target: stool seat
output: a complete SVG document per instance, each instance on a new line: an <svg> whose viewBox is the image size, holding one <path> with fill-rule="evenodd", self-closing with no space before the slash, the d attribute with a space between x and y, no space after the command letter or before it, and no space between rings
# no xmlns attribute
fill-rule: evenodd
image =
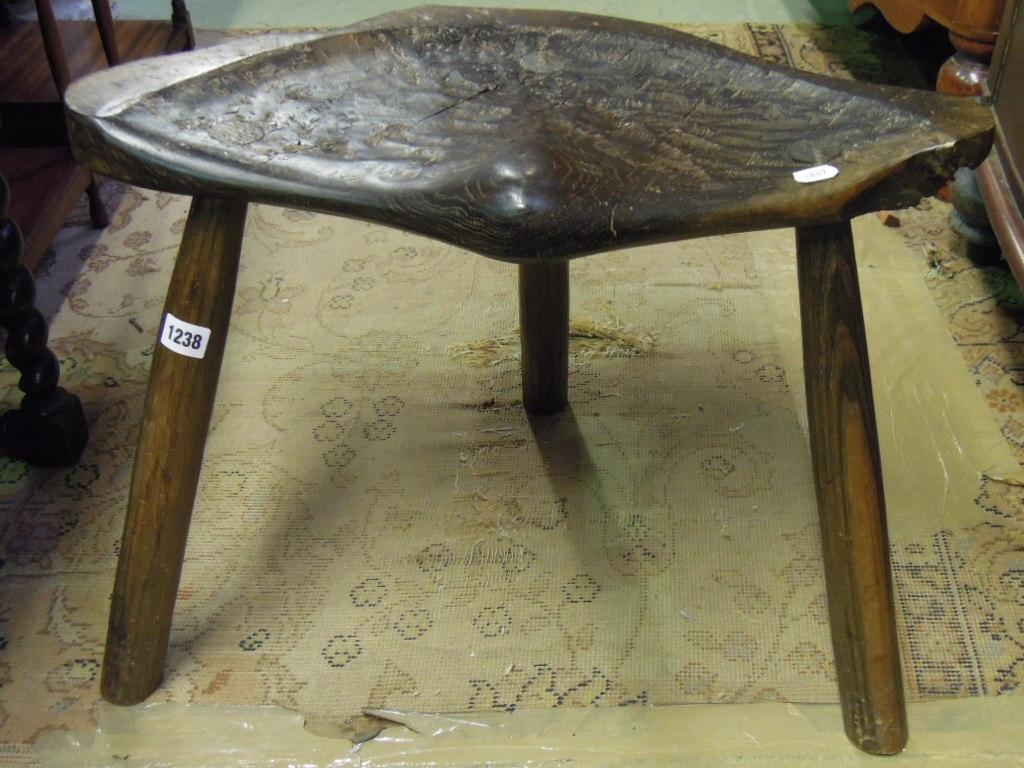
<svg viewBox="0 0 1024 768"><path fill-rule="evenodd" d="M488 256L511 261L570 257L639 244L722 233L840 221L870 210L904 207L933 192L957 167L981 161L991 141L992 114L973 100L827 78L776 66L667 28L597 16L559 12L430 7L390 14L334 32L263 36L162 59L159 66L143 61L91 76L67 91L70 127L78 161L98 171L135 184L188 194L218 194L363 218L415 231ZM830 165L800 181L793 172Z"/></svg>

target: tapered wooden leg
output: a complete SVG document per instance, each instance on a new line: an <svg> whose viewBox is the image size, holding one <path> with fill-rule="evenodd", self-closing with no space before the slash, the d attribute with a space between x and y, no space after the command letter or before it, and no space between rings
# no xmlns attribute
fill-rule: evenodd
<svg viewBox="0 0 1024 768"><path fill-rule="evenodd" d="M246 210L244 201L194 198L165 303L160 342L155 347L113 596L101 684L102 696L112 703L126 705L142 701L160 684L195 493L225 344L235 285ZM180 321L204 328L198 330L184 326Z"/></svg>
<svg viewBox="0 0 1024 768"><path fill-rule="evenodd" d="M569 279L569 262L563 262L519 265L519 285L522 391L525 410L532 415L552 414L563 410L568 402Z"/></svg>
<svg viewBox="0 0 1024 768"><path fill-rule="evenodd" d="M883 487L863 319L852 237L849 222L797 228L797 247L804 358L811 446L822 536L831 627L846 733L855 745L871 754L890 754L903 750L908 736L891 585Z"/></svg>
<svg viewBox="0 0 1024 768"><path fill-rule="evenodd" d="M115 66L121 62L115 27L109 0L92 0L95 22L97 26L107 62L109 66Z"/></svg>
<svg viewBox="0 0 1024 768"><path fill-rule="evenodd" d="M58 22L52 6L51 0L35 0L37 16L45 52L51 75L57 91L62 98L70 82L70 70L61 38Z"/></svg>

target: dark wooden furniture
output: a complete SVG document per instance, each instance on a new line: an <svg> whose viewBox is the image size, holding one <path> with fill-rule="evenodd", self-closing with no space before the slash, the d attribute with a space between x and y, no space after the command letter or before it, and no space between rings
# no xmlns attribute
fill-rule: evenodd
<svg viewBox="0 0 1024 768"><path fill-rule="evenodd" d="M194 37L183 0L172 2L172 22L113 21L108 0L92 0L96 22L57 21L48 0L35 0L40 23L14 21L0 27L0 170L12 185L12 217L17 221L24 237L23 263L34 270L56 233L83 192L88 192L93 223L98 227L105 226L106 214L91 173L74 162L68 149L61 97L69 82L106 66L188 47Z"/></svg>
<svg viewBox="0 0 1024 768"><path fill-rule="evenodd" d="M956 52L947 60L939 72L936 88L939 92L964 95L979 95L987 77L996 41L1005 0L849 0L849 9L854 12L868 5L876 7L897 31L909 34L920 29L931 19L949 30L949 38Z"/></svg>
<svg viewBox="0 0 1024 768"><path fill-rule="evenodd" d="M0 418L0 445L9 455L37 466L65 466L77 463L87 442L88 427L80 399L58 386L60 371L59 362L48 346L48 328L44 318L35 305L35 285L31 273L22 261L23 245L21 234L10 214L10 188L0 174L0 325L6 332L5 354L9 362L21 373L19 388L25 393L19 409L6 411Z"/></svg>
<svg viewBox="0 0 1024 768"><path fill-rule="evenodd" d="M82 191L88 192L92 222L98 228L107 224L107 215L91 172L73 163L60 122L60 103L72 75L49 0L35 0L40 23L15 25L5 15L0 54L0 92L4 96L0 113L0 325L6 332L6 358L21 374L18 387L25 393L19 406L0 415L0 445L6 454L34 465L72 465L78 462L87 441L88 427L80 399L58 386L60 371L58 360L48 347L47 323L35 305L35 287L31 271ZM118 61L117 41L107 0L92 0L98 28L108 62ZM49 110L44 102L23 100L41 92L50 97ZM11 190L1 172L7 172L15 188L13 203ZM26 66L25 56L35 56L35 67ZM42 45L26 45L26 35ZM25 227L25 237L17 223Z"/></svg>
<svg viewBox="0 0 1024 768"><path fill-rule="evenodd" d="M996 119L996 139L992 154L979 168L977 174L992 226L1007 261L1019 286L1024 287L1024 4L1017 0L1011 0L1004 19L989 87Z"/></svg>
<svg viewBox="0 0 1024 768"><path fill-rule="evenodd" d="M383 16L333 33L274 35L93 75L68 91L69 125L77 157L87 166L129 182L194 196L157 343L113 601L102 686L106 699L123 705L147 698L161 679L175 595L230 312L246 206L256 201L362 218L415 231L519 267L524 403L529 414L553 413L566 406L569 259L644 243L776 227L796 227L809 412L835 652L847 733L868 752L891 753L903 748L906 730L889 572L881 472L849 218L865 212L909 205L935 190L956 166L980 162L991 144L992 116L972 100L836 80L780 68L665 28L603 17L555 12L426 8Z"/></svg>

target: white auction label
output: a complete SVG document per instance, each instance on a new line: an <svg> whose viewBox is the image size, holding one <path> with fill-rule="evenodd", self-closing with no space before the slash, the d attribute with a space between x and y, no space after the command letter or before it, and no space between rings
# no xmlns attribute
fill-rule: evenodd
<svg viewBox="0 0 1024 768"><path fill-rule="evenodd" d="M833 165L825 164L793 172L793 177L797 182L804 183L812 183L833 178L839 173L839 169Z"/></svg>
<svg viewBox="0 0 1024 768"><path fill-rule="evenodd" d="M180 320L168 312L165 316L159 343L178 354L194 358L201 359L205 356L210 336L210 329L205 327Z"/></svg>

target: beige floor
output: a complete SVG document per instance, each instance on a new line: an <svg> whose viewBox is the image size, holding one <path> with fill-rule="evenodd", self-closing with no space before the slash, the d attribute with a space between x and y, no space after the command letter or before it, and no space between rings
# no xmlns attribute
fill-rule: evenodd
<svg viewBox="0 0 1024 768"><path fill-rule="evenodd" d="M1024 698L1012 696L912 703L909 707L911 742L904 755L875 759L859 753L846 740L836 705L767 703L645 707L526 709L513 713L475 712L463 715L416 714L414 702L429 699L425 694L398 711L376 712L396 724L355 745L328 712L305 724L301 714L279 707L160 703L125 709L98 704L98 729L48 733L10 764L70 768L192 768L234 768L244 766L433 766L459 768L487 764L505 766L710 766L972 766L1024 767ZM901 510L892 525L895 542L914 535L913 525L926 521L954 528L974 521L953 519L954 513L972 510L973 479L982 471L1010 474L1016 464L997 435L968 376L962 367L933 365L956 354L908 252L896 234L869 218L856 223L880 411L893 427L882 432L891 509ZM784 367L798 367L799 354L794 305L783 245L768 247L773 238L760 235L758 261L777 261L776 267L758 270L776 277L764 285L768 326L794 331L778 339ZM902 341L885 332L909 306L916 356L908 356ZM930 385L936 385L960 406L943 411L927 407ZM233 404L238 390L230 370L223 384L223 399ZM245 361L237 355L233 365L244 379ZM6 690L17 693L17 681ZM801 400L798 386L791 395Z"/></svg>

